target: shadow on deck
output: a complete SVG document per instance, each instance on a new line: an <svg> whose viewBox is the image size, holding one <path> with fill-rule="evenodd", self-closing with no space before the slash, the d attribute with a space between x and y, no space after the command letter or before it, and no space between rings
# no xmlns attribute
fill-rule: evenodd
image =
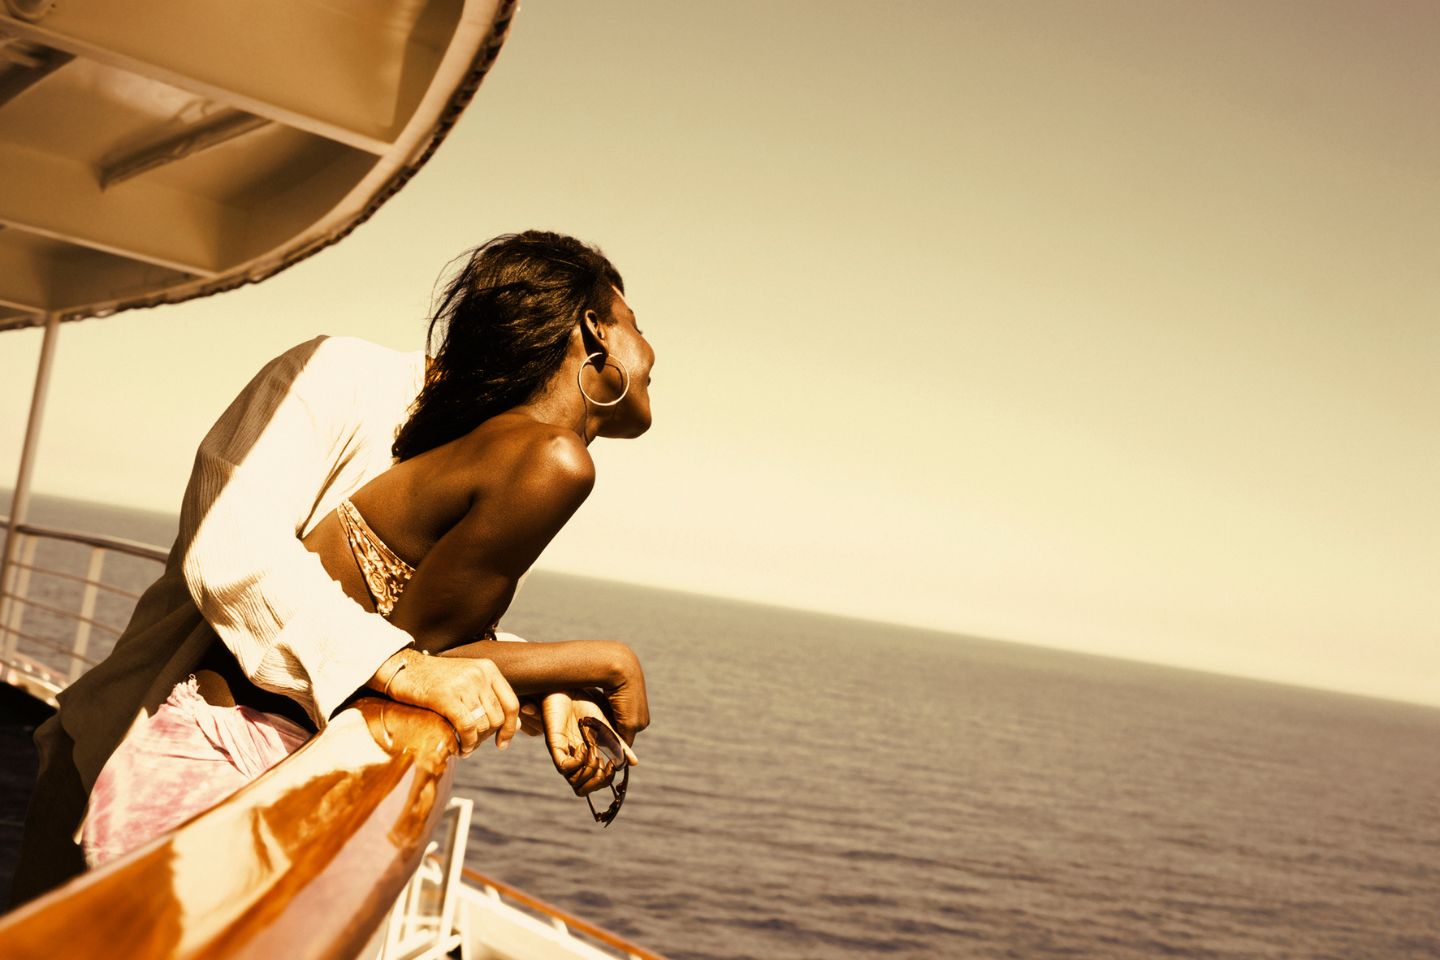
<svg viewBox="0 0 1440 960"><path fill-rule="evenodd" d="M35 729L54 712L52 707L9 685L0 684L0 904L7 903L13 873L17 863L24 822L38 767L38 756L32 740Z"/></svg>

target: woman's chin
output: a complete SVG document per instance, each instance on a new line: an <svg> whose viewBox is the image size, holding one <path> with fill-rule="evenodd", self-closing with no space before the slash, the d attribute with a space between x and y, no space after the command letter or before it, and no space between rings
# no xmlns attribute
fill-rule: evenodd
<svg viewBox="0 0 1440 960"><path fill-rule="evenodd" d="M631 439L639 437L649 430L653 419L647 409L642 415L638 414L623 421L613 421L605 426L601 432L601 436L617 439Z"/></svg>

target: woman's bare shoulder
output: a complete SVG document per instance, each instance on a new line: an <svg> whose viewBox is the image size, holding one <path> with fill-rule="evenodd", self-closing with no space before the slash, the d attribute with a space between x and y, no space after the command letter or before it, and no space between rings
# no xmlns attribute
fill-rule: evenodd
<svg viewBox="0 0 1440 960"><path fill-rule="evenodd" d="M563 488L583 488L587 494L595 479L594 463L585 444L573 430L536 421L528 417L503 415L492 419L467 437L468 457L474 468L473 479L486 487L524 485L557 486Z"/></svg>
<svg viewBox="0 0 1440 960"><path fill-rule="evenodd" d="M473 431L456 451L464 478L463 511L445 537L467 557L487 557L521 573L588 496L594 486L595 468L585 444L572 432L515 416L506 422L486 423L486 429Z"/></svg>

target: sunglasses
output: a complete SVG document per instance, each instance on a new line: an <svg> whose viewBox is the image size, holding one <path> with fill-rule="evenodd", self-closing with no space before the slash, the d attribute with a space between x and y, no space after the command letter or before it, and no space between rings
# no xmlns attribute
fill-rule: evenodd
<svg viewBox="0 0 1440 960"><path fill-rule="evenodd" d="M592 717L584 717L577 722L580 730L589 745L603 756L617 769L619 778L618 786L613 777L610 784L613 800L605 810L597 811L591 796L587 795L586 800L595 821L607 827L616 817L624 800L628 784L629 766L622 743L617 735L604 723Z"/></svg>

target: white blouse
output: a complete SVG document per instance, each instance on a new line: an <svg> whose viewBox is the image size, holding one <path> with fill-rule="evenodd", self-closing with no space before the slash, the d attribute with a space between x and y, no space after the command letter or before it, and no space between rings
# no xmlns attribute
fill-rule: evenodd
<svg viewBox="0 0 1440 960"><path fill-rule="evenodd" d="M297 700L318 727L395 652L410 642L410 636L351 600L299 540L340 502L391 465L390 444L424 382L424 353L403 353L353 338L321 337L291 349L265 366L228 408L201 443L182 505L179 533L164 574L146 591L112 654L61 694L60 720L75 742L75 762L87 789L135 719L156 709L176 683L192 672L217 633L255 685Z"/></svg>

